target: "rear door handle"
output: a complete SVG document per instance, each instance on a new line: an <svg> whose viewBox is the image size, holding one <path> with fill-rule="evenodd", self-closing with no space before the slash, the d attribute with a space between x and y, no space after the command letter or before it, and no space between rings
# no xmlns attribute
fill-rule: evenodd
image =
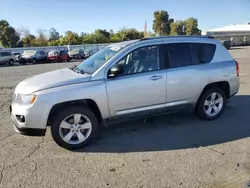
<svg viewBox="0 0 250 188"><path fill-rule="evenodd" d="M153 76L148 79L155 81L163 78L162 76Z"/></svg>

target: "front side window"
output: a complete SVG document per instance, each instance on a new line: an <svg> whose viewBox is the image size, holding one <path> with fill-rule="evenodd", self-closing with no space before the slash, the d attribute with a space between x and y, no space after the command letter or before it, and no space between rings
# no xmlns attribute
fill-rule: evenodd
<svg viewBox="0 0 250 188"><path fill-rule="evenodd" d="M89 74L93 74L96 71L103 65L112 57L116 54L117 54L121 47L117 47L107 46L96 53L82 62L81 64L77 66L77 68L84 72Z"/></svg>
<svg viewBox="0 0 250 188"><path fill-rule="evenodd" d="M124 75L129 74L133 74L138 73L147 72L160 69L159 56L159 50L158 46L149 46L145 47L139 48L133 51L128 54L116 64L123 67L123 73Z"/></svg>

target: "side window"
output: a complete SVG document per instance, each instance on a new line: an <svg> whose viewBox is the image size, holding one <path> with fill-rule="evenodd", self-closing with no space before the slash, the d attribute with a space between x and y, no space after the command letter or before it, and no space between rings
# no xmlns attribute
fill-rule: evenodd
<svg viewBox="0 0 250 188"><path fill-rule="evenodd" d="M192 64L194 65L208 63L212 61L215 51L216 47L217 46L213 44L197 43L191 43L189 44L190 48L190 52L192 60Z"/></svg>
<svg viewBox="0 0 250 188"><path fill-rule="evenodd" d="M180 67L187 66L191 65L191 62L189 48L189 44L187 43L175 43L171 44L168 44L164 47L166 47L166 55L165 57L168 64L169 68L175 68Z"/></svg>
<svg viewBox="0 0 250 188"><path fill-rule="evenodd" d="M45 55L45 52L41 51L40 50L40 55Z"/></svg>
<svg viewBox="0 0 250 188"><path fill-rule="evenodd" d="M39 50L38 52L37 50L36 55L39 56L40 54Z"/></svg>
<svg viewBox="0 0 250 188"><path fill-rule="evenodd" d="M139 48L133 51L128 54L116 64L123 66L124 74L123 72L124 75L129 74L133 74L138 73L151 71L160 69L159 52L159 47L157 46L149 46L145 47Z"/></svg>

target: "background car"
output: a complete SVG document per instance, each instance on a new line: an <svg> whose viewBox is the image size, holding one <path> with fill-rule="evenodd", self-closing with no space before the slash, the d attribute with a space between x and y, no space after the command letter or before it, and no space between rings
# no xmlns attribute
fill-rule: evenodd
<svg viewBox="0 0 250 188"><path fill-rule="evenodd" d="M87 58L91 56L99 50L96 49L93 49L89 50L84 50L85 57L83 58Z"/></svg>
<svg viewBox="0 0 250 188"><path fill-rule="evenodd" d="M18 61L21 64L25 64L27 62L35 64L40 61L47 61L47 56L45 52L40 50L25 50L21 56L19 56Z"/></svg>
<svg viewBox="0 0 250 188"><path fill-rule="evenodd" d="M14 65L15 60L15 56L13 55L9 52L0 52L0 63L1 65L6 64L11 65L9 66Z"/></svg>
<svg viewBox="0 0 250 188"><path fill-rule="evenodd" d="M84 51L81 49L74 49L68 52L68 53L70 57L71 58L80 59L84 59L85 57Z"/></svg>
<svg viewBox="0 0 250 188"><path fill-rule="evenodd" d="M229 40L223 40L221 41L224 46L227 50L230 50L232 46L231 41Z"/></svg>
<svg viewBox="0 0 250 188"><path fill-rule="evenodd" d="M67 51L52 51L48 53L48 61L52 61L61 62L65 60L69 62L70 60L69 53L68 55Z"/></svg>
<svg viewBox="0 0 250 188"><path fill-rule="evenodd" d="M12 52L12 56L13 54L15 56L15 60L16 62L21 54L20 52Z"/></svg>

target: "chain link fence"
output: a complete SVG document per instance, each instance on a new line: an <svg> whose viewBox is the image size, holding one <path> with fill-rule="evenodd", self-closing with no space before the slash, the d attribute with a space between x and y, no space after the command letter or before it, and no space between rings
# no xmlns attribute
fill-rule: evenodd
<svg viewBox="0 0 250 188"><path fill-rule="evenodd" d="M56 46L38 47L31 47L13 48L0 48L1 51L5 51L13 53L14 52L19 53L23 53L24 50L41 50L47 53L53 50L58 50L58 51L62 50L66 50L69 51L73 49L77 49L90 50L97 50L97 51L110 44L112 43L104 43L102 44L95 44L77 45L72 45L60 46Z"/></svg>

